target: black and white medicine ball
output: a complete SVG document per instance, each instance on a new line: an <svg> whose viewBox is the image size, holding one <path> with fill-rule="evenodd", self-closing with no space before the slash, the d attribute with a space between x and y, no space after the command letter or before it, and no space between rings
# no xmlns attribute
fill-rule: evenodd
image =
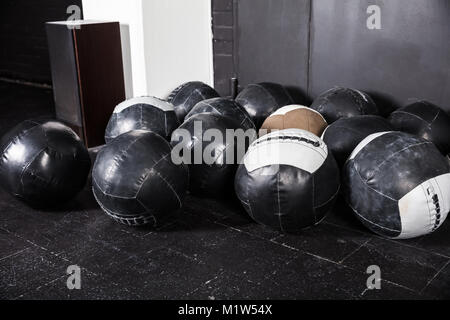
<svg viewBox="0 0 450 320"><path fill-rule="evenodd" d="M379 111L375 103L369 95L359 90L349 88L335 87L319 95L312 103L311 108L321 113L329 125L341 118L348 118L359 115L378 115Z"/></svg>
<svg viewBox="0 0 450 320"><path fill-rule="evenodd" d="M177 128L179 124L175 114L173 105L165 101L155 97L135 97L127 100L117 105L108 123L105 133L105 141L108 143L121 134L134 130L148 130L156 133L169 140L173 130Z"/></svg>
<svg viewBox="0 0 450 320"><path fill-rule="evenodd" d="M233 138L227 137L227 128L233 132L239 129L244 132L239 123L230 118L211 113L201 113L193 116L188 119L177 129L173 132L171 141L174 156L178 156L185 163L189 165L189 170L190 182L189 187L191 192L197 195L211 197L222 197L227 195L232 188L234 175L237 167L239 153L238 148L242 148L242 157L245 153L246 148L245 141L239 141Z"/></svg>
<svg viewBox="0 0 450 320"><path fill-rule="evenodd" d="M342 118L336 121L327 127L323 133L322 138L327 145L329 149L333 154L340 168L341 169L352 152L361 141L371 134L381 132L392 131L393 129L389 122L385 119L379 116L367 115L362 116L357 116L350 118Z"/></svg>
<svg viewBox="0 0 450 320"><path fill-rule="evenodd" d="M390 115L389 120L396 130L402 131L419 136L429 141L433 142L444 155L450 154L450 116L444 111L438 107L426 101L419 101L399 109L395 111Z"/></svg>
<svg viewBox="0 0 450 320"><path fill-rule="evenodd" d="M267 134L253 142L238 169L235 179L235 190L238 197L248 214L257 222L277 229L283 232L292 233L319 223L333 206L340 187L340 177L339 170L333 156L328 150L326 144L319 138L310 132L299 129L285 129Z"/></svg>
<svg viewBox="0 0 450 320"><path fill-rule="evenodd" d="M253 122L248 114L245 109L232 99L222 98L212 98L200 102L195 105L193 109L189 112L185 118L186 120L193 116L197 114L204 113L211 113L229 117L237 121L244 130L252 129L256 130L255 126Z"/></svg>
<svg viewBox="0 0 450 320"><path fill-rule="evenodd" d="M10 193L34 206L41 207L49 207L63 203L74 197L85 185L89 172L91 163L88 151L74 131L59 121L51 120L35 119L37 120L27 120L21 123L4 135L0 143L0 178L2 187Z"/></svg>
<svg viewBox="0 0 450 320"><path fill-rule="evenodd" d="M373 134L364 139L355 149L346 163L343 175L344 194L348 203L362 223L374 232L389 238L405 239L425 235L437 229L446 219L450 206L450 165L447 160L432 143L421 138L402 132L386 132Z"/></svg>
<svg viewBox="0 0 450 320"><path fill-rule="evenodd" d="M188 186L188 168L183 165L177 165L172 162L170 143L154 132L141 130L134 130L121 135L99 151L95 162L92 174L92 187L95 198L103 210L110 216L120 223L134 226L148 224L155 225L162 219L181 208L184 196Z"/></svg>
<svg viewBox="0 0 450 320"><path fill-rule="evenodd" d="M199 81L193 81L182 84L178 87L172 91L170 95L168 96L167 101L173 104L175 109L175 112L180 123L184 122L185 117L196 104L201 101L208 99L215 98L220 96L215 89L204 83Z"/></svg>
<svg viewBox="0 0 450 320"><path fill-rule="evenodd" d="M258 130L263 123L265 119L278 109L287 105L293 104L294 102L291 96L284 86L274 83L265 82L265 83L250 84L241 91L236 98L236 102L243 106L253 121Z"/></svg>

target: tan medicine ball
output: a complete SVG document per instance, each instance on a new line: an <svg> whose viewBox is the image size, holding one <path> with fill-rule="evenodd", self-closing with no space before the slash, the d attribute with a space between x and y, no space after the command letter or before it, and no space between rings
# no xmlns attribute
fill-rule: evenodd
<svg viewBox="0 0 450 320"><path fill-rule="evenodd" d="M328 125L326 121L320 113L310 108L300 105L289 105L279 109L268 117L264 122L260 130L260 136L273 131L293 128L306 130L320 137L327 126Z"/></svg>

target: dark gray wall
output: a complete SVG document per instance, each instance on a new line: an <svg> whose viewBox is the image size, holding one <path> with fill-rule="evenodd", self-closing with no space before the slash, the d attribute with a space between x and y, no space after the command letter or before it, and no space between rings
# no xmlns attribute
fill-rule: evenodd
<svg viewBox="0 0 450 320"><path fill-rule="evenodd" d="M41 0L37 1L31 0L1 0L0 5L0 77L51 84L51 77L44 21L63 20L67 19L66 8L73 4L81 7L81 0Z"/></svg>
<svg viewBox="0 0 450 320"><path fill-rule="evenodd" d="M237 72L239 79L240 88L250 83L269 81L276 82L290 86L294 86L303 91L308 87L308 80L309 21L310 11L310 0L304 0L248 0L239 0L237 10L238 17L237 26Z"/></svg>
<svg viewBox="0 0 450 320"><path fill-rule="evenodd" d="M220 82L225 69L231 70L237 75L241 88L250 82L267 81L277 81L300 89L311 99L324 90L337 85L353 87L368 91L386 111L417 99L427 99L450 112L450 1L446 0L235 0L234 7L235 32L228 33L228 41L234 44L234 64L229 66L215 58L215 69L222 71L216 74L216 82ZM366 11L369 5L378 5L381 9L381 30L369 30L365 24L369 15Z"/></svg>
<svg viewBox="0 0 450 320"><path fill-rule="evenodd" d="M234 57L235 45L234 39L235 37L234 18L235 6L236 0L212 0L213 42L214 76L216 89L222 96L229 96L231 93L230 80L235 74L235 55Z"/></svg>
<svg viewBox="0 0 450 320"><path fill-rule="evenodd" d="M388 109L419 99L425 99L450 111L450 1L445 0L313 0L312 13L311 73L309 92L313 96L334 85L357 87L370 93ZM381 30L369 30L366 26L367 15L366 10L369 5L378 5L381 9Z"/></svg>

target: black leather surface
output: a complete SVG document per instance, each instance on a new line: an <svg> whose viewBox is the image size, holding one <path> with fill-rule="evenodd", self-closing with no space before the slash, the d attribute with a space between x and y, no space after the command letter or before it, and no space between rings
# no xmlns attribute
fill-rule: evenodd
<svg viewBox="0 0 450 320"><path fill-rule="evenodd" d="M229 117L238 122L241 127L245 130L252 129L256 129L254 124L252 120L248 114L245 109L232 99L222 98L214 98L202 101L196 104L193 109L189 112L185 118L186 120L195 115L201 113L212 113Z"/></svg>
<svg viewBox="0 0 450 320"><path fill-rule="evenodd" d="M121 135L103 148L98 154L93 169L92 176L93 192L98 202L104 211L118 221L129 225L156 224L162 219L181 208L183 199L188 186L188 168L183 165L176 165L172 162L170 144L162 137L153 132L141 130L135 130Z"/></svg>
<svg viewBox="0 0 450 320"><path fill-rule="evenodd" d="M105 140L107 144L119 135L132 130L147 130L152 131L162 136L167 140L170 140L171 134L179 125L178 120L174 111L165 111L149 104L136 104L123 110L119 113L114 113L112 114L105 131Z"/></svg>
<svg viewBox="0 0 450 320"><path fill-rule="evenodd" d="M236 159L232 164L225 163L227 157L233 154L236 155L236 144L232 141L206 141L203 137L205 130L212 129L218 130L225 139L226 135L226 129L237 129L241 128L237 122L230 118L214 114L208 114L202 113L193 116L186 120L178 129L173 132L171 141L172 147L181 143L180 147L191 155L191 164L189 164L190 182L190 191L194 194L211 197L222 197L227 195L232 188L234 175L236 171L237 165ZM195 150L199 149L202 156L207 146L210 151L212 156L215 161L211 164L206 163L203 156L199 159L199 163L194 163L195 157ZM190 134L189 139L182 139L182 130L179 129L186 129ZM195 129L195 122L201 125L201 131Z"/></svg>
<svg viewBox="0 0 450 320"><path fill-rule="evenodd" d="M257 222L287 233L295 233L305 228L310 227L320 222L332 207L336 199L340 185L339 171L332 154L330 152L321 167L315 172L311 173L290 165L275 165L265 166L249 172L243 163L239 166L235 179L235 191L245 210Z"/></svg>
<svg viewBox="0 0 450 320"><path fill-rule="evenodd" d="M395 111L390 115L389 120L395 129L416 135L434 143L444 155L450 154L450 116L437 106L425 101L420 101L401 108Z"/></svg>
<svg viewBox="0 0 450 320"><path fill-rule="evenodd" d="M243 106L252 119L258 130L266 118L276 110L282 107L293 103L294 101L288 92L282 85L274 83L259 83L257 84L250 84L240 92L236 98L236 102Z"/></svg>
<svg viewBox="0 0 450 320"><path fill-rule="evenodd" d="M363 116L357 116L350 118L341 118L329 126L327 128L322 137L329 149L333 154L340 168L344 166L345 162L357 145L364 139L371 134L378 132L393 131L392 127L388 121L380 116L365 115Z"/></svg>
<svg viewBox="0 0 450 320"><path fill-rule="evenodd" d="M348 118L359 115L374 115L378 114L378 108L370 96L363 92L349 88L335 87L328 90L319 95L312 103L311 108L321 113L329 124L331 124L335 121L341 118Z"/></svg>
<svg viewBox="0 0 450 320"><path fill-rule="evenodd" d="M175 112L180 123L183 122L185 117L189 112L198 102L208 99L219 97L219 94L212 88L206 84L196 81L191 81L193 82L188 82L181 85L172 91L170 95L168 96L167 101L173 104L175 108Z"/></svg>
<svg viewBox="0 0 450 320"><path fill-rule="evenodd" d="M28 120L21 123L4 135L1 141L0 176L2 187L12 194L34 206L47 207L66 202L76 195L85 185L90 168L90 160L88 152L77 135L68 127L60 122L53 120L40 120Z"/></svg>
<svg viewBox="0 0 450 320"><path fill-rule="evenodd" d="M432 143L421 138L403 132L390 132L379 137L368 144L357 154L355 158L347 161L345 167L343 177L344 192L348 203L358 215L361 221L368 227L376 232L389 237L398 236L402 231L398 208L398 201L417 186L431 178L450 172L450 165L446 159Z"/></svg>

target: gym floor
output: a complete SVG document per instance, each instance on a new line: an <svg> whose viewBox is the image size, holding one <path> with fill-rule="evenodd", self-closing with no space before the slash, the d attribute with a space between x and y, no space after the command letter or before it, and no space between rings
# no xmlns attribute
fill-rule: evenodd
<svg viewBox="0 0 450 320"><path fill-rule="evenodd" d="M298 235L283 235L252 222L235 200L218 201L187 197L184 208L174 219L156 229L127 227L114 222L100 210L91 193L89 186L64 208L52 211L34 210L0 190L0 299L331 299L450 299L450 223L446 222L436 233L422 238L405 241L386 240L366 231L343 204L338 204L335 209L321 224ZM24 119L53 115L53 98L50 90L0 82L0 135ZM67 268L70 264L82 267L80 290L67 290ZM366 282L369 275L365 272L370 265L378 265L381 269L381 290L368 290Z"/></svg>

